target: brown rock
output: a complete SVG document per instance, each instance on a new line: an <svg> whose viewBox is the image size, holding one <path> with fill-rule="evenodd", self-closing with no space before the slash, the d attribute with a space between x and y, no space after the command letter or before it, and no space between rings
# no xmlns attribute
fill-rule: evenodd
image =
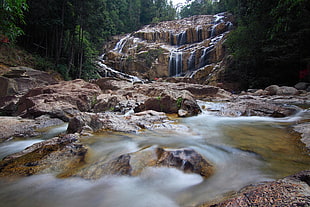
<svg viewBox="0 0 310 207"><path fill-rule="evenodd" d="M36 174L47 173L60 173L67 170L74 168L82 164L84 161L87 150L83 145L79 143L78 139L79 137L75 135L69 134L62 137L56 137L52 139L35 144L27 148L21 152L10 155L4 158L0 163L0 176L27 176Z"/></svg>
<svg viewBox="0 0 310 207"><path fill-rule="evenodd" d="M207 178L213 173L214 167L199 154L195 151L191 149L185 149L171 150L160 148L151 147L139 151L127 154L122 155L116 158L109 161L101 161L89 164L91 166L87 166L80 171L74 174L74 176L80 176L87 179L98 179L105 175L125 175L138 176L145 168L150 167L167 167L176 168L183 171L187 173L195 173Z"/></svg>
<svg viewBox="0 0 310 207"><path fill-rule="evenodd" d="M0 84L1 88L0 93L0 97L1 97L18 94L24 94L26 93L31 89L36 87L40 87L48 85L55 84L58 82L55 78L46 72L42 71L35 70L30 68L19 66L21 67L18 67L10 68L10 71L6 73L1 77L0 78Z"/></svg>
<svg viewBox="0 0 310 207"><path fill-rule="evenodd" d="M93 106L97 96L101 93L100 89L97 85L86 82L78 79L73 81L68 81L53 85L42 88L38 88L31 90L21 98L17 104L17 110L16 115L33 118L46 114L50 115L50 116L59 118L67 122L73 115L79 111L90 111Z"/></svg>
<svg viewBox="0 0 310 207"><path fill-rule="evenodd" d="M216 207L241 206L245 207L256 206L310 206L310 171L304 171L294 175L286 177L286 178L276 181L247 187L237 193L237 195L230 199L220 203L209 205L211 204L207 204L199 205L199 207L204 207L211 206Z"/></svg>

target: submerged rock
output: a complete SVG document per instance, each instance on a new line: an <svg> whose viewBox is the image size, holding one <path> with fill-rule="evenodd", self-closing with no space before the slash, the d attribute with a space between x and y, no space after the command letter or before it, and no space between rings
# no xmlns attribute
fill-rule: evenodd
<svg viewBox="0 0 310 207"><path fill-rule="evenodd" d="M85 162L84 161L87 150L79 141L77 135L69 134L62 137L56 137L33 145L20 152L10 155L4 158L0 163L0 176L27 176L36 174L49 173L60 173L67 170L75 168Z"/></svg>
<svg viewBox="0 0 310 207"><path fill-rule="evenodd" d="M195 173L200 175L206 178L213 174L214 168L212 164L208 161L203 158L200 154L195 151L191 149L165 149L157 147L151 147L139 151L127 154L123 154L116 158L105 162L105 160L92 163L87 167L76 173L72 176L80 176L87 179L98 179L106 175L125 175L136 176L140 175L142 171L148 167L170 167L175 168L187 173Z"/></svg>
<svg viewBox="0 0 310 207"><path fill-rule="evenodd" d="M199 207L224 207L241 206L245 207L256 206L310 206L310 171L304 171L280 180L246 187L239 192L232 198L220 203L214 204L207 203L205 204L199 205Z"/></svg>

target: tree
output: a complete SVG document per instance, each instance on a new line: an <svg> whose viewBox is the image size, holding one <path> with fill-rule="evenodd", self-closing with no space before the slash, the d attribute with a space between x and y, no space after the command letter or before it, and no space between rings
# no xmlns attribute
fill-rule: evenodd
<svg viewBox="0 0 310 207"><path fill-rule="evenodd" d="M22 29L18 26L20 23L24 23L24 11L26 11L28 7L27 8L26 0L1 0L0 3L0 39L2 34L3 35L7 37L12 41L16 41L14 40L19 36L23 34L23 33Z"/></svg>
<svg viewBox="0 0 310 207"><path fill-rule="evenodd" d="M299 71L305 69L310 62L309 60L310 56L309 47L310 23L304 19L310 19L308 0L281 0L273 1L263 0L259 1L251 0L240 0L234 2L233 7L229 10L234 12L237 18L238 27L230 36L227 42L228 47L234 56L235 64L228 72L234 74L239 82L245 83L245 87L261 88L271 84L288 85L292 85L299 81ZM221 0L222 4L225 6L229 5L230 0Z"/></svg>

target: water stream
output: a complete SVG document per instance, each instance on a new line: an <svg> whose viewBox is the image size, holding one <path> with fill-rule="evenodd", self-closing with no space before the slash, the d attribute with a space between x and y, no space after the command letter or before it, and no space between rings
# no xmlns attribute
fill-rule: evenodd
<svg viewBox="0 0 310 207"><path fill-rule="evenodd" d="M197 151L213 163L217 167L214 175L207 179L203 179L200 175L192 174L186 174L178 170L170 168L147 168L139 177L117 176L109 176L96 180L91 181L78 178L60 179L51 174L34 176L16 179L0 179L0 206L39 207L61 207L69 206L82 207L86 206L95 207L144 207L148 206L155 207L184 207L194 206L201 202L219 198L230 192L236 191L249 184L273 180L310 168L310 156L304 145L300 141L298 136L288 128L291 124L310 118L308 111L302 112L292 117L278 119L262 117L218 117L211 113L205 111L202 115L176 120L181 124L188 126L190 130L183 132L163 131L143 132L139 134L114 133L108 132L90 137L83 138L82 142L90 147L89 161L104 158L108 160L128 152L134 152L148 146L162 146L172 148L180 148L184 147L191 148ZM5 150L0 146L0 154ZM23 147L30 143L23 143Z"/></svg>

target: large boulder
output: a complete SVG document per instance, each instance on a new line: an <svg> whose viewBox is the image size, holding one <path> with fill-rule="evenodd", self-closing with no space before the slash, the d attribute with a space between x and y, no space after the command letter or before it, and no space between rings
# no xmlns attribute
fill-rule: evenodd
<svg viewBox="0 0 310 207"><path fill-rule="evenodd" d="M305 207L310 205L310 171L304 171L294 175L286 177L286 178L271 182L267 182L262 184L254 185L246 187L239 192L232 198L222 202L214 204L212 202L199 205L199 207L225 207L240 206L244 207L257 206L305 206Z"/></svg>
<svg viewBox="0 0 310 207"><path fill-rule="evenodd" d="M0 163L0 177L7 176L28 176L37 174L50 173L61 173L66 171L77 167L84 163L85 156L87 152L87 148L82 145L79 141L77 135L69 134L62 137L56 137L33 145L20 152L10 155L4 158Z"/></svg>
<svg viewBox="0 0 310 207"><path fill-rule="evenodd" d="M103 160L92 163L79 171L73 174L73 176L80 176L87 179L98 179L106 175L124 175L137 176L141 174L147 167L167 167L176 168L186 173L195 173L200 175L206 178L213 174L214 168L212 164L208 161L204 159L201 155L192 149L167 149L156 147L151 147L135 152L121 155L116 158L112 159L108 161Z"/></svg>

